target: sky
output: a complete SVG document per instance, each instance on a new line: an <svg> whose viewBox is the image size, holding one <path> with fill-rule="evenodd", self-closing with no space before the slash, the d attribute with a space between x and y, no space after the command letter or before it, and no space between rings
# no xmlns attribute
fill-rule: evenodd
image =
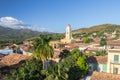
<svg viewBox="0 0 120 80"><path fill-rule="evenodd" d="M26 27L33 30L43 31L58 32L65 32L66 25L69 24L71 25L72 30L89 27L97 25L109 23L112 24L120 24L120 0L0 0L0 25L7 26L14 28L24 28Z"/></svg>

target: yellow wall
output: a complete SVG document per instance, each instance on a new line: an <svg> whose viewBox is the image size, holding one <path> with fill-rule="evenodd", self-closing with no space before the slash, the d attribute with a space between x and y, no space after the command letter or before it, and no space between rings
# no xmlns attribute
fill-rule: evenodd
<svg viewBox="0 0 120 80"><path fill-rule="evenodd" d="M107 72L109 73L113 73L113 71L114 67L118 68L118 74L120 74L120 51L117 51L116 53L116 49L114 53L114 51L110 52L108 50L108 67ZM119 55L119 65L118 63L114 63L114 55Z"/></svg>

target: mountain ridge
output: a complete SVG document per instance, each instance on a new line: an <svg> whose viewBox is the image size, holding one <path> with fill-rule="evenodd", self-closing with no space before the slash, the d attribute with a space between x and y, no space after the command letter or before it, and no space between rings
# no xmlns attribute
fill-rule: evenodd
<svg viewBox="0 0 120 80"><path fill-rule="evenodd" d="M72 31L73 34L83 33L87 33L91 32L98 31L109 28L115 27L116 28L120 28L120 25L114 24L99 24L101 25L97 25L86 28L82 28L75 30Z"/></svg>
<svg viewBox="0 0 120 80"><path fill-rule="evenodd" d="M0 26L0 41L9 40L20 40L18 39L23 40L24 40L24 39L32 37L41 35L42 34L47 34L50 32L43 32L33 31L29 29L14 29L6 27Z"/></svg>

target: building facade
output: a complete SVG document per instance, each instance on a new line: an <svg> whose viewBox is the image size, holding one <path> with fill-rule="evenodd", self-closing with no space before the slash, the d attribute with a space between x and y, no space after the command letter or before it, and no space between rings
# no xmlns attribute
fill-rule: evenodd
<svg viewBox="0 0 120 80"><path fill-rule="evenodd" d="M107 66L108 64L107 69L108 74L109 73L120 74L120 40L116 40L112 41L107 41L107 45L108 57L108 63Z"/></svg>
<svg viewBox="0 0 120 80"><path fill-rule="evenodd" d="M107 72L109 73L120 74L120 50L118 49L109 49L108 52L108 65Z"/></svg>
<svg viewBox="0 0 120 80"><path fill-rule="evenodd" d="M60 42L65 43L71 43L73 39L72 36L71 27L69 23L66 28L65 38L60 40L62 41Z"/></svg>

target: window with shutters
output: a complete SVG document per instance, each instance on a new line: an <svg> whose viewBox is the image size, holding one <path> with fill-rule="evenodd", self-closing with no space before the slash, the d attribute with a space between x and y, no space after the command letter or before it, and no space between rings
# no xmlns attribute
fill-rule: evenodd
<svg viewBox="0 0 120 80"><path fill-rule="evenodd" d="M119 55L114 55L114 62L117 63L118 63L119 59Z"/></svg>

